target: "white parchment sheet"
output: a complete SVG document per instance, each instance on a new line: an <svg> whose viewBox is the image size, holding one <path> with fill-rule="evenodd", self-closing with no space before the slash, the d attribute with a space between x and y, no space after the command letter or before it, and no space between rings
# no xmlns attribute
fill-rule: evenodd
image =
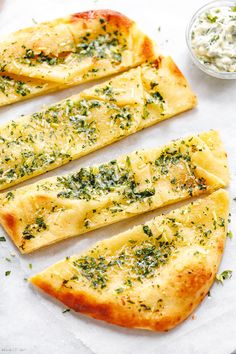
<svg viewBox="0 0 236 354"><path fill-rule="evenodd" d="M190 354L231 354L236 348L236 230L235 226L236 202L232 200L236 195L236 80L224 81L208 77L193 65L188 54L185 38L185 29L194 11L206 2L202 0L195 1L185 0L25 0L0 0L0 35L6 34L20 28L32 25L34 21L38 22L63 16L67 14L91 9L108 8L122 12L137 21L140 27L157 41L164 51L172 56L191 84L199 99L198 108L163 122L71 163L63 167L24 183L28 184L45 177L66 173L79 167L110 160L122 154L128 153L137 149L153 147L162 145L173 139L210 129L219 130L229 156L231 175L230 195L231 199L231 220L230 228L235 236L232 240L228 239L220 270L233 269L233 277L222 285L214 284L210 295L195 312L194 318L190 318L174 330L162 334L145 331L125 329L103 323L72 312L63 313L63 306L33 289L24 279L68 255L80 252L99 240L116 234L134 225L149 219L161 211L156 211L65 241L27 256L21 256L10 241L0 243L0 352L6 352L34 354L40 353L75 354ZM92 83L9 106L0 109L0 123L15 119L21 115L37 111L44 105L56 102L93 84ZM11 274L5 278L5 270L10 270ZM1 236L5 235L4 231L0 230ZM11 262L5 259L10 258Z"/></svg>

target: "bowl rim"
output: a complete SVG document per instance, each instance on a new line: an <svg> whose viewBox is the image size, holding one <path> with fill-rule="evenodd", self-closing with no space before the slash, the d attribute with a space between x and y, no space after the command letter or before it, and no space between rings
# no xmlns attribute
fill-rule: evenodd
<svg viewBox="0 0 236 354"><path fill-rule="evenodd" d="M191 43L191 35L193 26L196 20L205 10L219 7L236 6L236 0L213 0L200 7L197 11L195 11L190 20L186 28L185 36L188 49L192 60L198 68L199 68L204 72L211 76L222 79L236 79L236 72L218 71L209 68L200 61L195 54L192 48Z"/></svg>

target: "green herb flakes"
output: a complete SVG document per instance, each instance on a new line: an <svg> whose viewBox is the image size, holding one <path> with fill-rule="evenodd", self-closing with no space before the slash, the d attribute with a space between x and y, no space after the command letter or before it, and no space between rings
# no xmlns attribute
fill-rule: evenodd
<svg viewBox="0 0 236 354"><path fill-rule="evenodd" d="M148 225L143 225L143 232L150 237L150 236L154 236L153 235L152 231Z"/></svg>
<svg viewBox="0 0 236 354"><path fill-rule="evenodd" d="M229 279L232 277L232 270L226 270L216 275L216 278L217 282L221 283L222 285L224 281L224 280Z"/></svg>

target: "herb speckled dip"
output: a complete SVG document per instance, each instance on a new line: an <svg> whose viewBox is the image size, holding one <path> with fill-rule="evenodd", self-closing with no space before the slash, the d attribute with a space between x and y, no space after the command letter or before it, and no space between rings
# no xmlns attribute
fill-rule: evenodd
<svg viewBox="0 0 236 354"><path fill-rule="evenodd" d="M201 70L210 75L218 78L227 79L236 79L236 1L229 1L214 1L204 6L197 11L191 20L186 32L186 38L188 47L192 58L194 62Z"/></svg>

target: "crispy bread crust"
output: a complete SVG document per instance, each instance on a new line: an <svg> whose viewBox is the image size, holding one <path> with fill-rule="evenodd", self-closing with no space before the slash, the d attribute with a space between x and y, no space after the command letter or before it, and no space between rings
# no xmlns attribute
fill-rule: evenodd
<svg viewBox="0 0 236 354"><path fill-rule="evenodd" d="M93 10L74 14L70 16L69 20L72 24L77 22L83 20L82 28L89 28L89 21L94 20L98 20L103 19L112 26L119 28L119 30L123 32L127 32L132 31L132 27L136 26L135 22L119 12L114 11L106 9L104 10ZM154 43L148 36L142 34L142 40L140 46L140 50L139 54L142 61L148 60L155 57L157 53L155 48Z"/></svg>
<svg viewBox="0 0 236 354"><path fill-rule="evenodd" d="M102 10L92 10L84 12L72 14L70 17L70 20L72 23L82 19L83 21L84 19L84 25L87 26L89 20L93 20L95 19L99 20L101 18L113 25L117 27L121 27L123 28L130 29L134 23L134 21L133 21L126 16L118 12L112 10L106 9Z"/></svg>
<svg viewBox="0 0 236 354"><path fill-rule="evenodd" d="M137 312L131 312L124 308L126 304L125 300L121 298L120 303L109 302L111 303L98 303L96 298L82 291L74 293L74 292L66 288L61 288L58 292L49 284L36 276L31 279L32 284L36 286L49 295L57 299L67 306L75 311L89 316L93 318L124 327L129 328L149 329L155 331L167 331L175 327L189 317L193 311L202 301L207 294L214 280L215 273L199 268L189 274L187 270L184 274L179 274L173 282L173 287L176 287L176 283L178 282L178 296L185 298L187 305L183 312L180 312L171 316L164 316L161 318L157 315L150 318L144 318ZM198 298L194 299L196 292L201 292Z"/></svg>
<svg viewBox="0 0 236 354"><path fill-rule="evenodd" d="M148 60L154 57L155 55L155 49L152 42L149 37L145 36L143 38L143 42L141 46L140 52L140 56L144 57L143 58L143 60Z"/></svg>

